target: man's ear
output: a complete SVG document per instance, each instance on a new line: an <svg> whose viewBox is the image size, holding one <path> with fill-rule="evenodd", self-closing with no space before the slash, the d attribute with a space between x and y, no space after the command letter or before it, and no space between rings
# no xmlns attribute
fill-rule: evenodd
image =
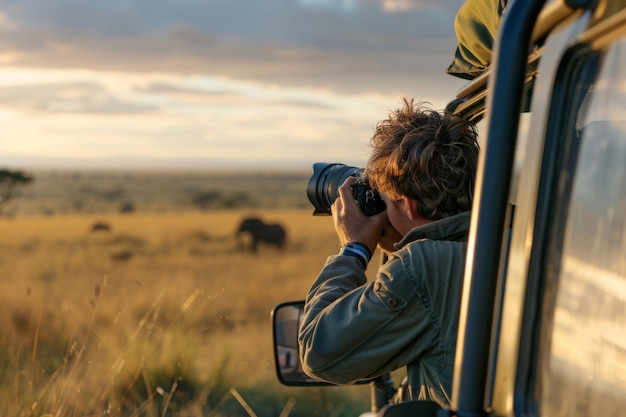
<svg viewBox="0 0 626 417"><path fill-rule="evenodd" d="M418 204L416 199L405 196L402 196L403 203L403 207L406 215L411 221L415 221L423 218L419 215L418 208Z"/></svg>

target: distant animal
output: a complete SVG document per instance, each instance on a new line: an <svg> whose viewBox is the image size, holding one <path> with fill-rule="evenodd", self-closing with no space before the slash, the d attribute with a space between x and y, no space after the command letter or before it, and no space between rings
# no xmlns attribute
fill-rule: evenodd
<svg viewBox="0 0 626 417"><path fill-rule="evenodd" d="M246 218L241 223L236 233L236 236L240 236L247 233L251 236L251 243L249 248L251 252L256 252L260 243L274 246L281 250L286 246L286 231L284 227L278 224L267 224L258 218Z"/></svg>
<svg viewBox="0 0 626 417"><path fill-rule="evenodd" d="M112 226L108 223L104 222L94 222L91 227L91 231L93 232L106 231L110 231L112 230Z"/></svg>

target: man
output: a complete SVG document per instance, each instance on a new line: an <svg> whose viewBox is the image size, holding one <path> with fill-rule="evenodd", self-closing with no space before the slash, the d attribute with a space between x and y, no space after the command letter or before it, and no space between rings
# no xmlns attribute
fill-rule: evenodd
<svg viewBox="0 0 626 417"><path fill-rule="evenodd" d="M447 408L450 401L461 294L473 188L479 148L474 125L451 114L433 111L405 99L403 108L390 113L389 118L378 123L371 141L373 150L365 171L372 188L378 191L387 207L383 213L368 217L361 212L349 189L355 178L349 177L340 188L340 194L332 208L333 221L342 247L339 255L330 256L307 294L303 320L299 332L300 353L305 372L313 377L337 384L346 384L362 378L372 378L407 365L409 399L430 399ZM364 270L377 246L388 252L388 260L379 267L375 281L368 283Z"/></svg>

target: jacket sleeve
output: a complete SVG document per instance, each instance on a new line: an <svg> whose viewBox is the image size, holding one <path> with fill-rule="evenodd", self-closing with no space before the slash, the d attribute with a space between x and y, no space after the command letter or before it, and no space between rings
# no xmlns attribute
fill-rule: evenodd
<svg viewBox="0 0 626 417"><path fill-rule="evenodd" d="M358 379L372 378L401 367L418 358L432 342L433 329L432 312L427 299L407 276L409 266L402 259L393 255L379 270L375 281L368 283L363 269L356 258L344 256L331 256L313 284L307 296L304 313L299 332L300 355L304 370L309 376L336 384L352 383Z"/></svg>

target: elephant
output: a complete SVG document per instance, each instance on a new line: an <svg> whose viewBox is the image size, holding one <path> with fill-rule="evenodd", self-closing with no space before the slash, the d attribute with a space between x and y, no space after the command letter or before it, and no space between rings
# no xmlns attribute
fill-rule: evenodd
<svg viewBox="0 0 626 417"><path fill-rule="evenodd" d="M246 218L241 223L236 234L238 236L245 233L249 233L252 239L249 249L253 252L257 251L259 243L263 243L275 246L280 250L284 249L286 242L286 232L283 226L276 224L265 224L260 218Z"/></svg>
<svg viewBox="0 0 626 417"><path fill-rule="evenodd" d="M104 232L108 232L112 230L112 226L109 223L105 222L96 222L92 224L91 229L92 232L98 232L102 231Z"/></svg>

